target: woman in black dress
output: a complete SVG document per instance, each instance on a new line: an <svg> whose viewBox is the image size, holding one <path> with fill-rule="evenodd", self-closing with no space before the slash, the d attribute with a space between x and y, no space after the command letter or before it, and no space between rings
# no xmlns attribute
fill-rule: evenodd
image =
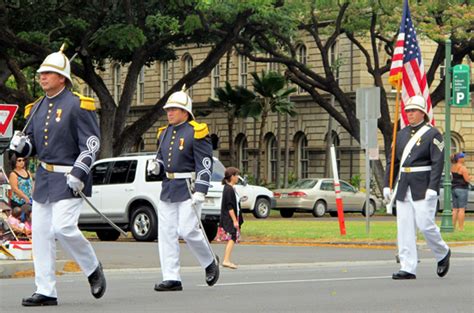
<svg viewBox="0 0 474 313"><path fill-rule="evenodd" d="M240 228L243 222L243 220L239 204L240 199L235 190L234 186L238 181L239 169L232 167L228 167L225 172L224 178L222 182L224 186L221 207L220 225L223 229L224 233L222 240L228 240L226 247L222 266L233 269L237 269L236 265L230 261L231 254L235 243L239 242L240 232Z"/></svg>

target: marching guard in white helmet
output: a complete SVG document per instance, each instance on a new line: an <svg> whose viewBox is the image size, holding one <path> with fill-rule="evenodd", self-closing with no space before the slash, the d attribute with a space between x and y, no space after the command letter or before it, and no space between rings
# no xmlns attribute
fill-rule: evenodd
<svg viewBox="0 0 474 313"><path fill-rule="evenodd" d="M100 147L100 133L95 110L94 99L74 94L65 87L72 86L69 59L60 51L48 55L38 70L41 85L46 95L26 107L25 116L29 118L25 133L16 132L10 143L10 150L23 157L37 156L41 165L37 168L32 210L32 236L36 291L31 297L22 299L22 306L34 306L57 305L57 296L55 270L56 252L56 238L62 246L74 259L88 278L92 295L96 298L102 297L106 288L106 283L102 268L91 245L83 236L77 225L83 201L76 193L83 191L85 195L90 196L92 185L90 170Z"/></svg>
<svg viewBox="0 0 474 313"><path fill-rule="evenodd" d="M197 123L192 112L192 100L184 90L184 85L183 90L172 94L164 107L167 113L169 125L160 128L158 132L159 145L156 159L148 163L148 171L156 175L165 174L163 181L158 210L158 231L159 250L163 281L155 286L155 291L177 291L182 290L182 286L180 274L180 251L178 237L183 238L194 255L205 270L206 282L209 286L215 285L219 277L219 266L203 230L199 228L199 219L202 204L209 187L212 173L212 146L207 125L203 123ZM194 182L194 190L190 192L190 181Z"/></svg>
<svg viewBox="0 0 474 313"><path fill-rule="evenodd" d="M444 277L449 269L451 251L442 238L438 227L435 222L435 213L438 199L440 182L444 164L444 144L442 134L435 128L430 125L425 100L421 95L415 95L408 100L404 109L407 115L409 125L398 132L395 149L394 173L398 173L393 193L389 188L389 170L386 171L385 180L384 197L387 201L396 200L398 246L401 269L397 272L392 274L392 278L396 280L416 279L416 269L418 262L416 243L416 227L422 232L428 245L433 252L437 261L437 276ZM390 166L390 158L387 162L387 170Z"/></svg>

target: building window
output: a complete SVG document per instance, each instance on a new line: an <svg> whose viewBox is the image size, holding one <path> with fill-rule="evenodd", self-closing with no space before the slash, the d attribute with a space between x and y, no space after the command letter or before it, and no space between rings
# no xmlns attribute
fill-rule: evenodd
<svg viewBox="0 0 474 313"><path fill-rule="evenodd" d="M83 89L83 94L84 96L93 98L94 97L94 93L92 89L89 85L86 85Z"/></svg>
<svg viewBox="0 0 474 313"><path fill-rule="evenodd" d="M247 88L248 68L247 56L239 55L238 70L238 79L239 77L238 84L241 86L245 88Z"/></svg>
<svg viewBox="0 0 474 313"><path fill-rule="evenodd" d="M439 77L440 81L443 80L443 79L445 75L445 64L443 63L444 64L440 64L439 67L439 75L440 75Z"/></svg>
<svg viewBox="0 0 474 313"><path fill-rule="evenodd" d="M248 141L246 137L242 136L237 142L237 155L239 167L241 169L242 173L248 173L249 171L249 158L248 145Z"/></svg>
<svg viewBox="0 0 474 313"><path fill-rule="evenodd" d="M119 64L115 64L113 67L113 93L115 104L118 106L120 100L121 92L121 67Z"/></svg>
<svg viewBox="0 0 474 313"><path fill-rule="evenodd" d="M298 168L298 174L297 178L308 178L309 160L308 145L308 141L306 135L302 134L301 134L297 140L297 148L296 153Z"/></svg>
<svg viewBox="0 0 474 313"><path fill-rule="evenodd" d="M451 131L451 138L450 155L463 151L463 140L462 136L458 133L454 131Z"/></svg>
<svg viewBox="0 0 474 313"><path fill-rule="evenodd" d="M211 88L211 93L212 97L216 98L216 89L220 87L220 63L218 63L214 68L212 71Z"/></svg>
<svg viewBox="0 0 474 313"><path fill-rule="evenodd" d="M271 134L271 136L268 140L267 150L268 154L268 161L267 163L268 167L267 181L275 182L277 178L277 156L278 152L277 145L277 140L275 136Z"/></svg>
<svg viewBox="0 0 474 313"><path fill-rule="evenodd" d="M184 62L184 75L188 74L193 68L193 60L191 56L190 55L186 55L183 60ZM193 91L192 87L190 88L188 88L187 91L188 94L192 99L193 95Z"/></svg>
<svg viewBox="0 0 474 313"><path fill-rule="evenodd" d="M304 65L308 64L307 63L307 49L305 45L302 44L298 46L296 50L297 54L297 61ZM298 87L297 93L300 94L304 92L304 89L300 87Z"/></svg>
<svg viewBox="0 0 474 313"><path fill-rule="evenodd" d="M280 72L280 64L278 63L273 62L269 62L268 64L267 62L267 71L276 72ZM271 58L272 56L271 54L267 53L267 58Z"/></svg>
<svg viewBox="0 0 474 313"><path fill-rule="evenodd" d="M139 74L137 82L137 104L142 104L144 103L145 93L145 67L143 66Z"/></svg>
<svg viewBox="0 0 474 313"><path fill-rule="evenodd" d="M165 61L161 62L161 97L163 97L165 93L169 90L170 86L169 77L169 63L168 61Z"/></svg>

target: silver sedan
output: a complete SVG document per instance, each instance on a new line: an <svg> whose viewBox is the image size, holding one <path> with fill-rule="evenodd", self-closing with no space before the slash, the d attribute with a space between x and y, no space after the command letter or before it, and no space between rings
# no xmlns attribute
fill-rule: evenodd
<svg viewBox="0 0 474 313"><path fill-rule="evenodd" d="M274 196L276 200L276 206L274 209L279 210L282 217L292 217L295 212L310 212L316 217L320 217L327 213L334 217L337 216L336 197L334 189L334 180L331 178L308 178L299 180L286 189L280 189L274 190ZM347 182L340 180L341 190L341 195L343 203L344 212L361 212L365 217L365 206L366 194L359 191ZM369 202L369 216L373 215L376 209L376 198L371 195Z"/></svg>

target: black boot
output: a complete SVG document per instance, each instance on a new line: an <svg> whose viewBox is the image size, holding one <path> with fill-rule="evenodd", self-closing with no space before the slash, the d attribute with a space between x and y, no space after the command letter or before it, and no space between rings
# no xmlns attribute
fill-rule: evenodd
<svg viewBox="0 0 474 313"><path fill-rule="evenodd" d="M395 273L392 274L392 279L397 280L401 280L416 279L416 275L405 271L401 271L401 269L399 272Z"/></svg>
<svg viewBox="0 0 474 313"><path fill-rule="evenodd" d="M181 281L167 280L159 284L155 284L154 290L157 291L179 291L183 290L182 286Z"/></svg>
<svg viewBox="0 0 474 313"><path fill-rule="evenodd" d="M22 305L25 306L53 306L57 305L57 298L45 296L37 293L34 293L31 297L22 299Z"/></svg>
<svg viewBox="0 0 474 313"><path fill-rule="evenodd" d="M104 294L106 290L106 280L103 271L101 263L100 262L98 266L95 270L88 278L89 283L91 287L91 291L92 295L96 298L101 298Z"/></svg>
<svg viewBox="0 0 474 313"><path fill-rule="evenodd" d="M450 260L451 252L449 248L447 255L442 259L442 260L438 262L437 269L437 274L439 277L443 277L448 273L450 265Z"/></svg>
<svg viewBox="0 0 474 313"><path fill-rule="evenodd" d="M215 260L211 261L213 262L207 266L205 270L206 276L206 282L209 286L213 286L218 280L219 276L219 259L216 255L217 262L217 264Z"/></svg>

